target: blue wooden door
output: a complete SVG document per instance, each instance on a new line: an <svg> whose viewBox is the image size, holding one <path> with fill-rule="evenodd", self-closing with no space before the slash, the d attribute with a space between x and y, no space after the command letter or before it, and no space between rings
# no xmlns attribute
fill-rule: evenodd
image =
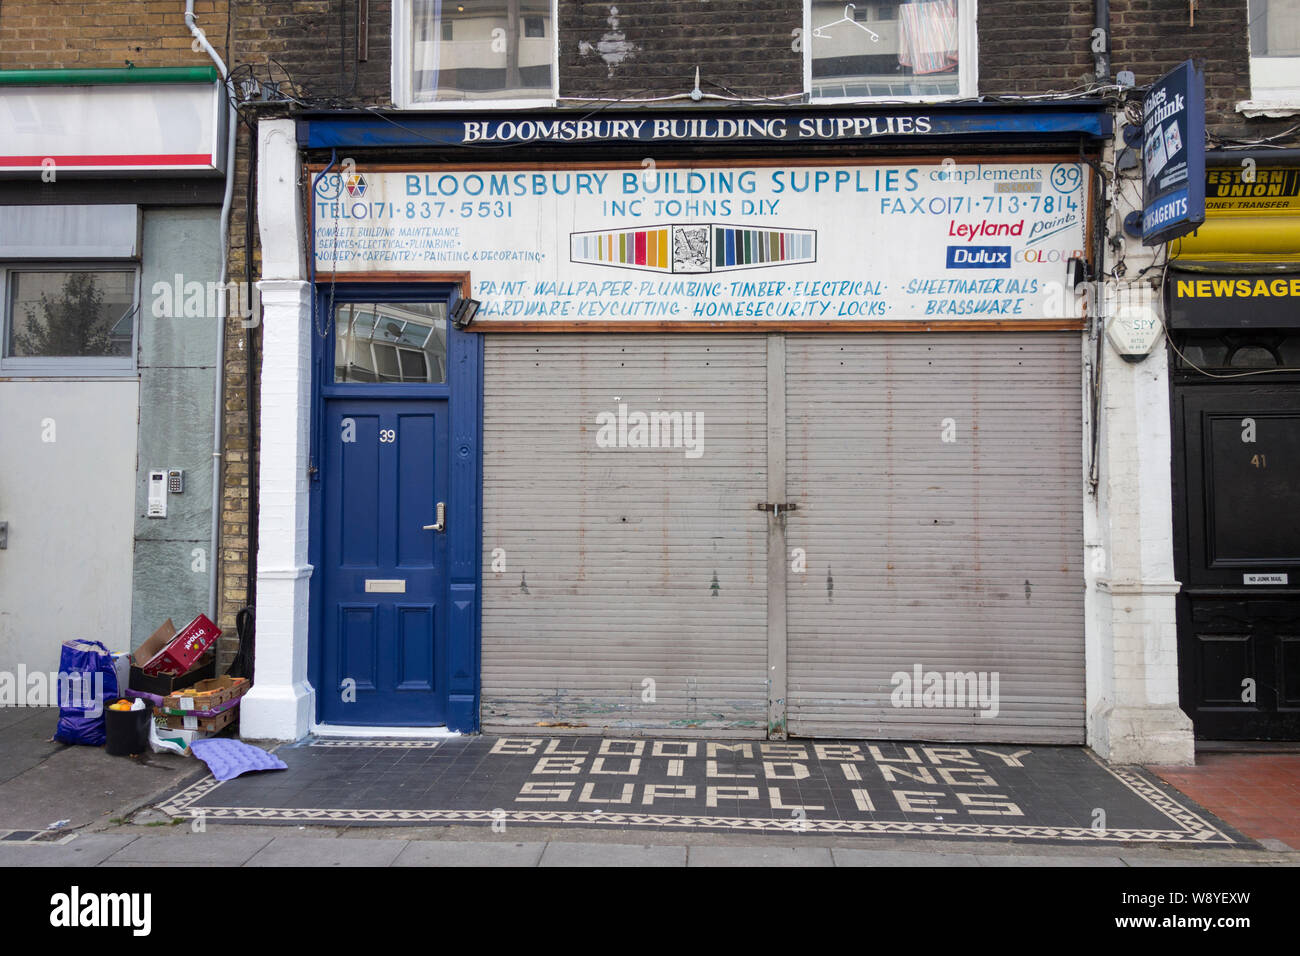
<svg viewBox="0 0 1300 956"><path fill-rule="evenodd" d="M452 534L476 535L476 528L462 519L458 528L451 497L451 392L448 376L448 325L445 301L399 302L373 296L334 303L328 337L317 345L319 379L314 461L317 465L313 526L316 605L315 676L319 720L326 724L373 726L435 726L448 724L448 698L452 688L450 626Z"/></svg>
<svg viewBox="0 0 1300 956"><path fill-rule="evenodd" d="M448 496L448 429L446 400L331 400L326 401L324 461L322 579L324 587L322 720L329 723L372 725L436 725L445 723L447 684L447 544L445 506ZM437 528L438 503L444 503L444 527Z"/></svg>

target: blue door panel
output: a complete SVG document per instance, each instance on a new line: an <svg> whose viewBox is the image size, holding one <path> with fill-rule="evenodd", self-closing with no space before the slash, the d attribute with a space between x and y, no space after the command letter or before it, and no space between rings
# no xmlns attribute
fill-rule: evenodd
<svg viewBox="0 0 1300 956"><path fill-rule="evenodd" d="M399 649L400 653L397 676L399 691L431 691L435 689L435 656L432 650L438 646L440 636L436 631L437 605L399 605L396 610L398 621Z"/></svg>
<svg viewBox="0 0 1300 956"><path fill-rule="evenodd" d="M337 676L333 684L334 696L342 697L348 689L343 682L345 678L352 678L357 690L375 690L377 684L376 677L378 669L377 610L376 605L338 605L337 655Z"/></svg>
<svg viewBox="0 0 1300 956"><path fill-rule="evenodd" d="M335 525L334 530L340 541L337 552L340 563L347 566L372 567L379 562L380 466L378 439L379 425L378 415L340 414L331 437L327 436L335 454L326 458L331 475L337 475L339 500L346 502L349 520Z"/></svg>

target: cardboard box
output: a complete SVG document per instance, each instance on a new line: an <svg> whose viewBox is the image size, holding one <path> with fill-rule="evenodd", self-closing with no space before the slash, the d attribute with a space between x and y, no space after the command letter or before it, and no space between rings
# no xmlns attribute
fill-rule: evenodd
<svg viewBox="0 0 1300 956"><path fill-rule="evenodd" d="M172 628L170 618L138 651L135 658L144 674L148 676L179 676L185 674L215 643L223 632L203 614L199 615L169 640L165 640L166 632ZM164 638L163 646L150 656L146 657L147 650L156 638Z"/></svg>
<svg viewBox="0 0 1300 956"><path fill-rule="evenodd" d="M153 677L145 674L140 668L133 666L130 671L129 682L129 690L147 696L151 700L156 697L159 701L173 692L214 676L216 668L214 655L207 655L195 668L178 677L164 676Z"/></svg>
<svg viewBox="0 0 1300 956"><path fill-rule="evenodd" d="M210 654L204 656L191 668L179 676L146 674L141 666L154 657L177 636L172 620L168 619L132 654L128 682L129 689L159 700L176 690L191 686L201 680L213 678L216 672L214 655Z"/></svg>
<svg viewBox="0 0 1300 956"><path fill-rule="evenodd" d="M158 703L154 705L154 709L157 714L169 716L194 716L202 718L215 717L227 710L239 706L240 698L235 698L210 709L176 708L170 708L163 706L161 697Z"/></svg>
<svg viewBox="0 0 1300 956"><path fill-rule="evenodd" d="M166 696L162 703L162 707L170 711L210 711L219 709L240 697L252 686L246 678L224 676L215 678L202 680L187 688L179 690Z"/></svg>
<svg viewBox="0 0 1300 956"><path fill-rule="evenodd" d="M175 716L169 715L165 718L168 731L175 730L195 730L205 733L215 733L230 725L238 711L238 707L233 707L212 718L203 718L191 716Z"/></svg>

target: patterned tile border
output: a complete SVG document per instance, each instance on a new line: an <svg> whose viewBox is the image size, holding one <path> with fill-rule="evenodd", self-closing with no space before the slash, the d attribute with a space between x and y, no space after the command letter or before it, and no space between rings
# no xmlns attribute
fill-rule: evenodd
<svg viewBox="0 0 1300 956"><path fill-rule="evenodd" d="M1060 841L1074 843L1114 844L1127 842L1243 846L1253 845L1247 838L1238 839L1211 823L1144 776L1137 768L1107 766L1089 752L1099 766L1177 826L1166 829L1096 829L1089 827L928 822L705 816L604 811L570 811L487 809L411 810L194 806L222 784L209 776L156 805L171 816L235 822L408 825L413 824L489 824L502 821L533 825L714 830L736 832L784 832L867 835L914 835ZM416 741L311 741L308 746L373 746L408 745Z"/></svg>
<svg viewBox="0 0 1300 956"><path fill-rule="evenodd" d="M361 739L336 738L332 739L311 739L306 745L315 748L363 748L386 749L435 749L441 746L442 741L391 739Z"/></svg>

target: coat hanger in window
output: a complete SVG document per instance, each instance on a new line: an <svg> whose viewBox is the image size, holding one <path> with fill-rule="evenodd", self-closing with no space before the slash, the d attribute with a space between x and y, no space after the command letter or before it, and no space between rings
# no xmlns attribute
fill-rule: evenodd
<svg viewBox="0 0 1300 956"><path fill-rule="evenodd" d="M869 34L873 42L880 42L880 35L866 27L854 18L855 5L850 3L845 6L844 16L840 19L816 28L813 34L815 38L830 39L830 34L823 32L846 22L851 24Z"/></svg>

